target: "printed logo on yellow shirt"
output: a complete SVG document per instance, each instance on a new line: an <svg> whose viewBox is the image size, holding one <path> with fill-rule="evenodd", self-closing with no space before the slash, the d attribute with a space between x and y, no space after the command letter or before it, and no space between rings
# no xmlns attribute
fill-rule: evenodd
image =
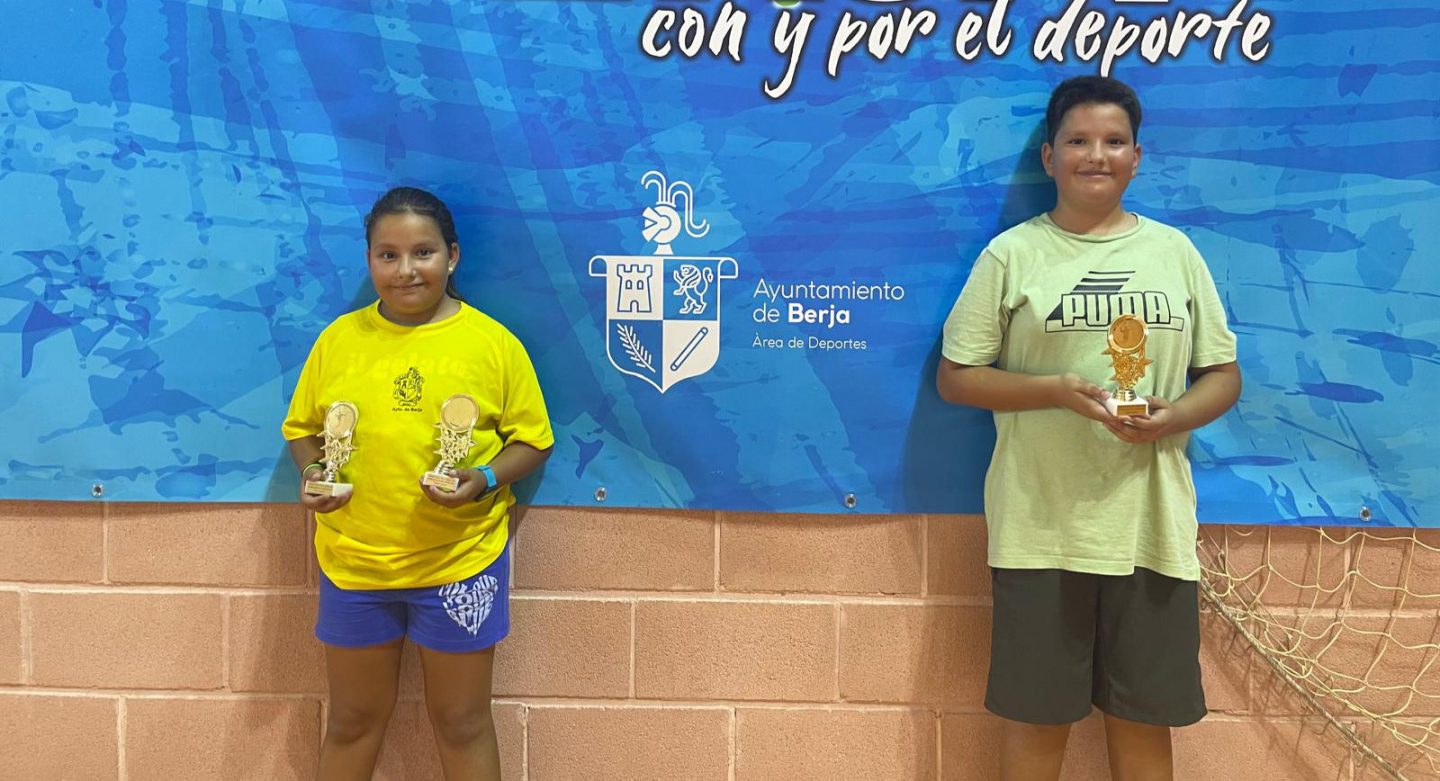
<svg viewBox="0 0 1440 781"><path fill-rule="evenodd" d="M412 366L406 372L395 378L393 396L398 405L392 411L412 411L419 412L424 380L423 376L418 372L417 368Z"/></svg>

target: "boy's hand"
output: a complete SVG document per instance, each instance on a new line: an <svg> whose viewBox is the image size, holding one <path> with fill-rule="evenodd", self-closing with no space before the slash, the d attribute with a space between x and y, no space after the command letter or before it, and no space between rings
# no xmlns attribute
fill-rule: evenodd
<svg viewBox="0 0 1440 781"><path fill-rule="evenodd" d="M337 496L324 496L307 494L305 490L307 479L320 480L323 476L323 470L316 468L305 470L301 477L300 494L300 503L307 509L316 513L329 513L339 509L350 501L353 491Z"/></svg>
<svg viewBox="0 0 1440 781"><path fill-rule="evenodd" d="M1059 385L1055 395L1055 404L1070 410L1084 417L1106 423L1113 418L1103 404L1110 396L1109 392L1074 373L1066 373L1058 376Z"/></svg>
<svg viewBox="0 0 1440 781"><path fill-rule="evenodd" d="M448 508L456 508L474 501L488 486L485 477L478 470L472 469L451 470L459 478L459 483L453 492L442 491L432 486L425 485L421 481L421 489L432 502Z"/></svg>
<svg viewBox="0 0 1440 781"><path fill-rule="evenodd" d="M1119 417L1108 417L1102 422L1119 440L1132 444L1149 443L1178 432L1176 415L1172 405L1164 399L1156 396L1146 397L1150 411L1148 415Z"/></svg>

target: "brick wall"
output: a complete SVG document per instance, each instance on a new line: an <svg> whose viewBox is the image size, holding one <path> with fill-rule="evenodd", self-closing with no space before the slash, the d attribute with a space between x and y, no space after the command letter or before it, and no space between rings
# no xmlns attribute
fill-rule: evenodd
<svg viewBox="0 0 1440 781"><path fill-rule="evenodd" d="M995 777L998 725L981 707L988 648L989 601L982 521L969 516L832 517L532 508L520 515L514 570L513 631L498 651L495 711L508 781L711 779L731 781L986 779ZM311 634L316 576L309 541L311 528L298 507L278 505L143 505L0 502L0 779L283 779L312 777L325 708L322 652ZM1179 779L1378 779L1296 703L1216 619L1207 618L1204 658L1212 716L1175 734ZM422 703L418 658L407 649L400 697L377 778L440 778ZM1078 726L1067 761L1066 779L1106 778L1102 732L1094 717ZM1313 555L1314 534L1279 533L1270 555L1302 565Z"/></svg>

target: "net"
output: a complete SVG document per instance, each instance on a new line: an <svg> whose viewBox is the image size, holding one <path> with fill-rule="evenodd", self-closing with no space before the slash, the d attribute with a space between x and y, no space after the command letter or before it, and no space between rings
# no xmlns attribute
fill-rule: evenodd
<svg viewBox="0 0 1440 781"><path fill-rule="evenodd" d="M1396 779L1440 779L1440 548L1422 541L1413 530L1205 526L1199 542L1203 607L1225 621L1308 713L1351 746L1359 772Z"/></svg>

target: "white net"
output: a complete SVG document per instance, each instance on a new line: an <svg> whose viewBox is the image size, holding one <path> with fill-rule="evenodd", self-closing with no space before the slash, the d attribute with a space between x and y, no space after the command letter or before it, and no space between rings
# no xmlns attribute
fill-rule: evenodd
<svg viewBox="0 0 1440 781"><path fill-rule="evenodd" d="M1358 765L1376 777L1403 779L1440 779L1440 547L1424 542L1414 531L1270 527L1204 527L1199 544L1204 606L1228 623L1305 707L1350 745Z"/></svg>

